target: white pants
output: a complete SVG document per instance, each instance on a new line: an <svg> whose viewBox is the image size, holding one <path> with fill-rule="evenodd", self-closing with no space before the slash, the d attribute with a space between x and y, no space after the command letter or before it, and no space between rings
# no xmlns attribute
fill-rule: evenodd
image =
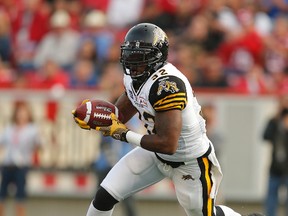
<svg viewBox="0 0 288 216"><path fill-rule="evenodd" d="M158 182L167 177L173 181L175 188L177 198L180 204L185 210L186 214L189 216L194 216L213 215L214 199L216 195L222 176L221 170L213 149L209 156L193 159L187 164L174 168L158 160L154 153L138 147L133 150L125 156L115 165L101 184L113 197L119 201Z"/></svg>

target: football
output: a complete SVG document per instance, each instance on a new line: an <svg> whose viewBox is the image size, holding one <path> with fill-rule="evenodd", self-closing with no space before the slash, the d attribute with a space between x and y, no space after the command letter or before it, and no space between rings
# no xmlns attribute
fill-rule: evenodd
<svg viewBox="0 0 288 216"><path fill-rule="evenodd" d="M114 113L118 118L121 122L122 116L119 112L117 107L113 104L107 101L103 100L92 100L90 101L86 101L88 102L82 104L76 108L74 116L85 122L93 129L100 126L109 126L113 123L112 122L110 115L112 113Z"/></svg>

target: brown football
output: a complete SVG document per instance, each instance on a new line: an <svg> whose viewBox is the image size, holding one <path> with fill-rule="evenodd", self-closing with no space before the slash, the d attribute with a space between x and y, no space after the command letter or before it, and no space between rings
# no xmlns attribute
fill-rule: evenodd
<svg viewBox="0 0 288 216"><path fill-rule="evenodd" d="M112 113L114 113L118 118L121 122L122 116L119 112L118 108L113 104L107 101L103 100L92 100L90 101L85 102L87 103L82 104L76 108L75 113L75 117L77 117L85 122L93 129L94 129L99 126L109 126L113 123L112 122L110 115Z"/></svg>

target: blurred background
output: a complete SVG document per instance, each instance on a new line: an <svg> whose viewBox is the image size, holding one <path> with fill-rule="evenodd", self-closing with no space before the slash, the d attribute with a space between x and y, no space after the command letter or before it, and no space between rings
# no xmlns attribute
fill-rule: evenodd
<svg viewBox="0 0 288 216"><path fill-rule="evenodd" d="M188 78L203 109L203 113L207 123L208 135L214 143L224 174L217 203L230 205L244 214L253 211L265 212L273 148L269 139L264 139L263 135L268 121L275 116L279 117L280 109L288 93L288 0L89 0L0 0L0 117L1 167L10 166L8 158L16 151L14 146L9 155L3 136L15 113L15 106L21 102L29 105L41 148L30 148L29 159L25 166L30 168L27 174L27 198L25 203L26 215L85 215L98 183L93 164L100 154L101 136L95 131L82 131L74 124L71 112L84 98L110 100L119 96L123 90L122 80L123 73L119 60L120 46L128 29L138 22L151 22L161 27L167 34L170 40L169 61L178 67ZM184 215L184 211L177 204L173 186L168 179L136 194L136 208L139 216L150 215ZM15 205L19 198L14 186L10 185L7 190L8 197L0 206L0 214L11 215L20 211ZM279 203L280 210L277 215L284 215L283 210L287 194L285 186L280 188ZM119 204L114 215L125 216ZM138 122L137 129L142 130L143 126ZM288 140L283 139L284 144L288 146Z"/></svg>

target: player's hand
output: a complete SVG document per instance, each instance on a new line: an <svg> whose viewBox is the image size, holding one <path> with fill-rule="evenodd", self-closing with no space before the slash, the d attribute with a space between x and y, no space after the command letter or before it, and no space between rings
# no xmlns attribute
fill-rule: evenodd
<svg viewBox="0 0 288 216"><path fill-rule="evenodd" d="M127 142L126 138L126 134L129 130L123 123L119 121L119 120L114 113L111 113L110 116L112 121L112 125L107 127L96 127L95 129L99 131L101 131L104 136L110 136L115 139Z"/></svg>
<svg viewBox="0 0 288 216"><path fill-rule="evenodd" d="M80 119L76 117L76 111L74 110L72 110L72 114L75 122L77 123L79 127L86 130L90 130L91 129L89 125L87 125L87 123L82 120L80 120ZM86 99L82 101L81 105L86 103L87 102L91 100L88 99Z"/></svg>

